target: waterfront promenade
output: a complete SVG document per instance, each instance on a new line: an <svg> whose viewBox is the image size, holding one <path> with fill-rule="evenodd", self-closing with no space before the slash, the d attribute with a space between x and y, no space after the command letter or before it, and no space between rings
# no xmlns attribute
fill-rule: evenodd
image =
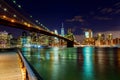
<svg viewBox="0 0 120 80"><path fill-rule="evenodd" d="M0 52L0 80L22 80L22 74L18 61L18 56L16 52Z"/></svg>

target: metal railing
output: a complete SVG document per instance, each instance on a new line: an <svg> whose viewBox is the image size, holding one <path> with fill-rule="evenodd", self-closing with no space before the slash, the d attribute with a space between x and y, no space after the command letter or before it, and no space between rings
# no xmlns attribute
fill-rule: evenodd
<svg viewBox="0 0 120 80"><path fill-rule="evenodd" d="M23 80L39 80L35 74L26 60L20 51L21 50L18 50L19 60L20 66L22 73Z"/></svg>

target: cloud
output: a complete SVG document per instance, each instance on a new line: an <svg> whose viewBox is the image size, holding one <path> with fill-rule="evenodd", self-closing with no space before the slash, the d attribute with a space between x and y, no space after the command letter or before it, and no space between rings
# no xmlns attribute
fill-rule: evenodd
<svg viewBox="0 0 120 80"><path fill-rule="evenodd" d="M95 16L94 19L99 20L112 20L112 18L99 16Z"/></svg>
<svg viewBox="0 0 120 80"><path fill-rule="evenodd" d="M93 15L96 13L92 11L88 14Z"/></svg>
<svg viewBox="0 0 120 80"><path fill-rule="evenodd" d="M65 21L70 22L81 22L81 23L85 21L82 16L75 16L71 19L68 19Z"/></svg>
<svg viewBox="0 0 120 80"><path fill-rule="evenodd" d="M119 9L115 11L115 14L119 14L120 13L120 9Z"/></svg>
<svg viewBox="0 0 120 80"><path fill-rule="evenodd" d="M74 19L68 19L65 21L70 22L74 22Z"/></svg>
<svg viewBox="0 0 120 80"><path fill-rule="evenodd" d="M99 11L104 14L108 13L112 13L113 11L113 9L111 8L104 8Z"/></svg>
<svg viewBox="0 0 120 80"><path fill-rule="evenodd" d="M120 2L118 2L113 5L119 8L120 6Z"/></svg>

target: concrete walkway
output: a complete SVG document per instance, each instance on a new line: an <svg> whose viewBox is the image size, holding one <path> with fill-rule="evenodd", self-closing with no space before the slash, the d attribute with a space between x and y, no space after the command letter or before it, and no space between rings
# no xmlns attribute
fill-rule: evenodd
<svg viewBox="0 0 120 80"><path fill-rule="evenodd" d="M0 52L0 80L22 80L22 73L18 63L18 57L16 52Z"/></svg>

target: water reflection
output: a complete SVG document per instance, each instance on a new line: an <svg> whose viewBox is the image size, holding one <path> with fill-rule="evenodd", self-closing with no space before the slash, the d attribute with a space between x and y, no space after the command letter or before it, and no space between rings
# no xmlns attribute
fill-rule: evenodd
<svg viewBox="0 0 120 80"><path fill-rule="evenodd" d="M94 72L93 68L94 70L93 61L94 47L84 47L83 50L84 63L83 64L83 72L84 80L86 77L86 80L90 80L88 79L94 80L94 74L93 70Z"/></svg>
<svg viewBox="0 0 120 80"><path fill-rule="evenodd" d="M92 47L68 48L59 48L55 47L57 48L32 48L28 50L27 49L23 49L23 53L24 55L27 59L33 66L43 78L45 80L119 80L120 78L120 49L118 48L100 48Z"/></svg>

